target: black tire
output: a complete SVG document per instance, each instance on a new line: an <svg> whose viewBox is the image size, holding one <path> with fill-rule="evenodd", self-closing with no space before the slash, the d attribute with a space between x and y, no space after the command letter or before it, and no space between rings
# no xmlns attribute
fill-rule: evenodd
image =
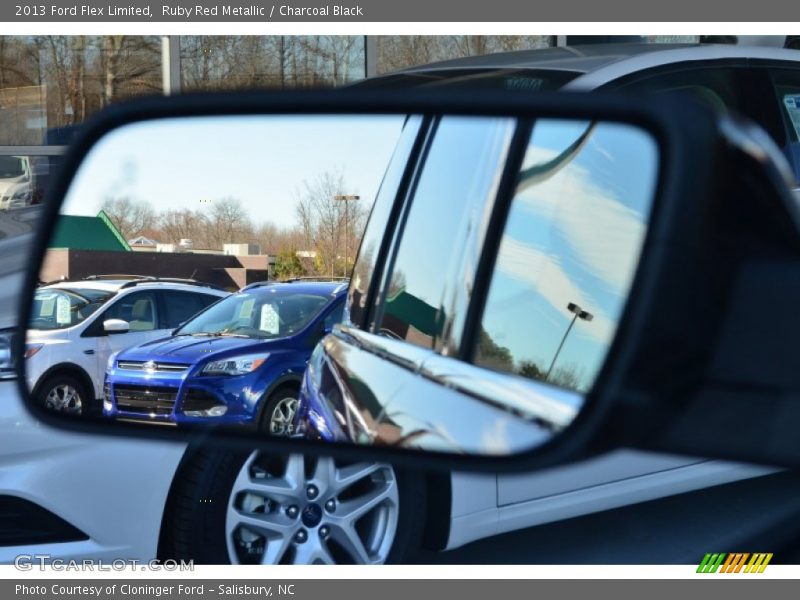
<svg viewBox="0 0 800 600"><path fill-rule="evenodd" d="M49 408L47 404L47 398L53 390L61 386L68 386L76 391L80 402L80 408L73 411L66 411L66 414L70 414L76 416L85 416L92 413L94 403L81 380L70 374L61 374L57 373L47 377L37 388L35 399L40 405Z"/></svg>
<svg viewBox="0 0 800 600"><path fill-rule="evenodd" d="M175 479L165 515L162 550L163 557L179 560L193 560L198 564L230 564L225 536L225 518L230 495L235 479L250 453L223 449L203 448L192 452L184 462ZM424 477L416 473L394 469L399 495L399 508L396 532L386 563L403 563L412 558L422 545L426 505L426 489Z"/></svg>
<svg viewBox="0 0 800 600"><path fill-rule="evenodd" d="M287 435L292 432L282 433L273 433L270 428L270 424L274 414L279 405L285 403L287 399L292 399L297 402L299 395L299 390L297 386L289 385L281 385L263 400L264 404L260 412L260 416L258 424L258 431L270 435Z"/></svg>

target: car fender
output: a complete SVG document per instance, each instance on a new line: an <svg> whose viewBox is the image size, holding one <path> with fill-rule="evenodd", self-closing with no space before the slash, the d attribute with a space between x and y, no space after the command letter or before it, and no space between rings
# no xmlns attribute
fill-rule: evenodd
<svg viewBox="0 0 800 600"><path fill-rule="evenodd" d="M299 389L301 384L304 371L288 367L268 385L258 402L258 407L255 422L260 423L265 404L264 399L268 397L277 389L283 385L288 384L295 386Z"/></svg>
<svg viewBox="0 0 800 600"><path fill-rule="evenodd" d="M37 379L36 385L33 389L31 394L34 398L39 393L41 384L50 376L58 372L64 372L79 378L86 388L94 396L96 396L96 389L92 379L86 370L80 364L69 362L62 362L51 366L40 375ZM89 400L97 400L94 397Z"/></svg>

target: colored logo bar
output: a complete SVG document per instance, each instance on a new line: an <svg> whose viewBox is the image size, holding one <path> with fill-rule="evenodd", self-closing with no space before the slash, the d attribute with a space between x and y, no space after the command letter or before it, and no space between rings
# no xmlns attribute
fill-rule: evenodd
<svg viewBox="0 0 800 600"><path fill-rule="evenodd" d="M696 573L763 573L773 556L773 553L707 553L704 557L697 569Z"/></svg>

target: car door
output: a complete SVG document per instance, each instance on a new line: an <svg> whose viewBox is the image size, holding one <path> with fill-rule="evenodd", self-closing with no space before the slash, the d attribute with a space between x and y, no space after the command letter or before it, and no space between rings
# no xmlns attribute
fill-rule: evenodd
<svg viewBox="0 0 800 600"><path fill-rule="evenodd" d="M85 332L84 336L94 338L96 342L96 369L92 376L98 395L101 391L106 365L110 355L123 349L157 338L167 331L162 324L157 294L156 290L137 290L118 295ZM109 334L103 330L103 322L110 319L120 319L130 323L130 328L127 333Z"/></svg>

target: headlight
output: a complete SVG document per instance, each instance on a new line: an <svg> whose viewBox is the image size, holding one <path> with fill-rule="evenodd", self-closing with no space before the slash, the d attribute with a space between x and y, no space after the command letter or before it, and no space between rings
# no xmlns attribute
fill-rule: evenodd
<svg viewBox="0 0 800 600"><path fill-rule="evenodd" d="M241 375L249 373L261 366L265 362L269 355L267 354L260 354L256 355L247 355L235 357L223 360L210 362L202 369L201 373L211 375Z"/></svg>
<svg viewBox="0 0 800 600"><path fill-rule="evenodd" d="M0 380L17 378L14 367L12 348L14 343L14 330L2 330L0 333Z"/></svg>

